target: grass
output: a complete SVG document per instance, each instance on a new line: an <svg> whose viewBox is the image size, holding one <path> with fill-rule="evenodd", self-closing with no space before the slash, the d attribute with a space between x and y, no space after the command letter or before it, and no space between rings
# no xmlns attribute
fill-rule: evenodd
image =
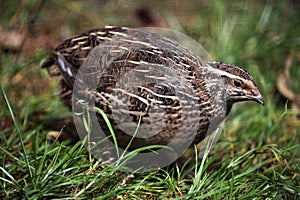
<svg viewBox="0 0 300 200"><path fill-rule="evenodd" d="M233 63L244 67L255 77L266 101L265 108L251 103L242 103L235 106L226 121L224 132L213 150L194 168L195 178L188 178L176 167L169 170L162 169L143 173L134 173L134 178L128 178L130 174L120 170L119 167L111 167L89 157L89 153L81 141L71 145L68 141L60 142L47 140L47 133L52 128L46 125L53 120L62 121L71 114L55 95L56 82L50 79L44 70L40 69L39 64L59 41L68 36L90 28L100 27L108 24L140 26L141 22L132 15L135 9L144 6L145 2L138 3L130 1L106 3L100 6L71 1L67 4L59 0L51 1L23 1L19 5L12 1L1 2L0 23L4 29L17 29L29 24L29 28L24 29L26 36L21 49L12 50L1 45L0 64L1 95L0 100L0 199L45 199L58 198L67 199L71 198L128 199L268 199L299 199L300 193L300 141L300 123L296 116L296 111L291 109L290 103L280 95L276 89L276 79L291 51L294 52L292 70L292 86L299 86L299 59L297 55L300 49L299 4L290 2L277 0L261 3L257 1L225 1L219 0L210 2L166 1L162 5L157 1L150 3L151 10L160 23L168 23L171 28L182 31L201 43L215 59ZM296 94L298 87L292 87ZM61 130L68 128L61 125Z"/></svg>

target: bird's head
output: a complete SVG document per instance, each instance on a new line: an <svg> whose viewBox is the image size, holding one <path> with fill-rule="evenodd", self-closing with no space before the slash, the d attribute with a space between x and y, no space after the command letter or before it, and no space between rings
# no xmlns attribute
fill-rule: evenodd
<svg viewBox="0 0 300 200"><path fill-rule="evenodd" d="M265 103L263 98L259 90L257 85L251 75L246 71L234 65L220 62L209 62L208 64L212 67L216 69L220 75L223 81L224 85L226 89L226 100L228 104L232 105L233 103L245 101L255 101L262 105Z"/></svg>

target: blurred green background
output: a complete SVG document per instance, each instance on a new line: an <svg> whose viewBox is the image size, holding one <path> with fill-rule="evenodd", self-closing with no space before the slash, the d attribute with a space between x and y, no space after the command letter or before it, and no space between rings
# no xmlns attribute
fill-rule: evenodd
<svg viewBox="0 0 300 200"><path fill-rule="evenodd" d="M20 1L0 1L0 77L2 94L0 98L0 189L0 198L82 198L90 198L95 197L119 199L136 198L144 199L179 198L221 199L234 198L276 198L297 199L300 195L300 161L300 94L300 3L295 0L273 0L265 1L251 0L239 1L235 0L193 1L168 0L164 1L104 0L89 0L85 1L57 0L40 1L36 0L22 0ZM249 71L257 82L266 102L265 108L248 102L236 105L226 121L224 132L211 154L202 171L191 181L183 176L161 171L138 175L126 184L119 186L127 175L114 169L96 167L95 162L89 163L86 150L79 143L74 146L66 143L48 143L47 136L53 123L62 128L66 125L64 119L71 116L71 112L64 107L55 94L57 83L48 76L45 70L41 69L40 64L61 41L68 37L91 29L104 27L106 25L137 27L151 26L168 28L182 32L200 43L215 60L227 62L240 66Z"/></svg>

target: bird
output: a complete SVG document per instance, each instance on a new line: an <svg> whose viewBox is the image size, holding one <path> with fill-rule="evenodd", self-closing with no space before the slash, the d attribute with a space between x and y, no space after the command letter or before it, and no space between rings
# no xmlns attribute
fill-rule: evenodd
<svg viewBox="0 0 300 200"><path fill-rule="evenodd" d="M87 31L69 38L60 43L42 65L50 75L60 81L60 97L68 107L72 108L72 98L75 82L81 88L84 77L80 78L79 74L84 72L83 67L90 74L97 74L91 78L87 76L87 81L93 80L93 88L87 90L83 86L81 98L90 98L94 102L94 106L102 110L107 116L115 132L117 141L120 147L125 148L130 144L129 151L151 145L167 145L173 142L178 149L186 143L189 148L199 143L215 130L218 125L226 118L234 104L238 102L251 101L264 105L264 100L254 79L250 73L236 65L218 61L205 61L187 48L172 39L147 31L115 26L105 26L107 27ZM97 112L97 119L101 127L109 136L109 128L102 116ZM138 125L139 129L138 134L133 135Z"/></svg>

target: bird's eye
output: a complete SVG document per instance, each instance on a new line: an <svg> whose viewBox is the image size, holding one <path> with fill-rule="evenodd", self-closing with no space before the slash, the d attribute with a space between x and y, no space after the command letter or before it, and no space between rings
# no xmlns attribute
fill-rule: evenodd
<svg viewBox="0 0 300 200"><path fill-rule="evenodd" d="M240 81L236 80L234 80L234 86L238 88L242 86L242 83Z"/></svg>

